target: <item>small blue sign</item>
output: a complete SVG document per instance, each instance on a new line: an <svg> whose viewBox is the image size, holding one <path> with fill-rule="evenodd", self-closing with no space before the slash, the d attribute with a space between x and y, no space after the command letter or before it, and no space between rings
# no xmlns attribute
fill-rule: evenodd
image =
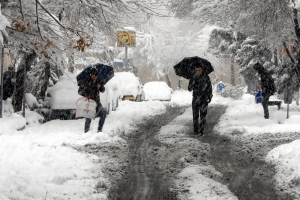
<svg viewBox="0 0 300 200"><path fill-rule="evenodd" d="M221 82L217 84L217 91L218 93L222 93L225 87L225 84Z"/></svg>

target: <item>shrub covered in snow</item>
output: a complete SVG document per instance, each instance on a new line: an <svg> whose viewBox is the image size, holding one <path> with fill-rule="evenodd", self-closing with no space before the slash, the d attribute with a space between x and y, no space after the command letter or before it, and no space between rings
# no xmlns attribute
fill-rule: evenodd
<svg viewBox="0 0 300 200"><path fill-rule="evenodd" d="M226 98L230 97L234 99L241 99L241 98L243 94L243 87L239 86L237 86L227 85L224 89L222 93L221 92L221 96Z"/></svg>

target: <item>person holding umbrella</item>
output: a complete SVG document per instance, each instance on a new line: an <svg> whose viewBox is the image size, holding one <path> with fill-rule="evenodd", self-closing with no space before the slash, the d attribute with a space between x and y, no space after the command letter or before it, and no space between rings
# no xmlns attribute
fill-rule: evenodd
<svg viewBox="0 0 300 200"><path fill-rule="evenodd" d="M211 64L208 60L196 56L192 57L185 57L184 59L174 66L174 68L176 75L189 79L188 91L193 91L192 109L193 111L193 126L195 135L203 136L204 127L206 122L206 117L208 109L208 104L210 103L213 96L212 93L212 86L211 81L208 75L214 70ZM199 123L199 111L201 119Z"/></svg>
<svg viewBox="0 0 300 200"><path fill-rule="evenodd" d="M105 87L100 82L97 78L98 76L98 70L94 67L92 68L91 68L89 77L86 79L81 81L79 87L78 94L83 96L89 99L91 99L95 100L97 104L96 113L96 117L100 117L98 125L98 132L102 132L102 130L106 117L106 112L101 103L100 102L100 97L99 92L103 92L105 91ZM87 118L86 119L84 129L85 133L89 131L90 129L91 119Z"/></svg>
<svg viewBox="0 0 300 200"><path fill-rule="evenodd" d="M192 109L193 111L193 124L194 132L196 135L203 136L204 127L206 123L206 119L208 108L208 104L210 103L213 96L212 93L212 86L211 81L207 73L203 68L200 63L196 63L194 64L195 68L195 71L194 76L190 79L189 83L188 88L189 91L193 91ZM199 111L200 113L200 125L199 122Z"/></svg>

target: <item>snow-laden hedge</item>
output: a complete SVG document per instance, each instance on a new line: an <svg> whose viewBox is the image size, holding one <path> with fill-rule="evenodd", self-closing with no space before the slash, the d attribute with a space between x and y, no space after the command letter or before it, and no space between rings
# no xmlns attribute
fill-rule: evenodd
<svg viewBox="0 0 300 200"><path fill-rule="evenodd" d="M230 97L234 99L241 99L241 98L243 94L243 88L241 86L237 86L227 85L220 94L221 94L221 96L226 98Z"/></svg>

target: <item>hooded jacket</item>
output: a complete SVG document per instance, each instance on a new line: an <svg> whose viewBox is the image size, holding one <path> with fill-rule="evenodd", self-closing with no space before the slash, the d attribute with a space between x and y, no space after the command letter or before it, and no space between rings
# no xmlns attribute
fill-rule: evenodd
<svg viewBox="0 0 300 200"><path fill-rule="evenodd" d="M4 87L11 88L15 87L14 86L14 85L13 81L12 81L14 77L14 73L9 71L6 71L3 75L3 83Z"/></svg>
<svg viewBox="0 0 300 200"><path fill-rule="evenodd" d="M193 90L193 95L194 99L195 97L200 99L200 102L205 102L209 101L210 102L213 95L212 94L212 85L210 79L208 75L204 73L198 76L195 76L189 80L188 90L191 91Z"/></svg>
<svg viewBox="0 0 300 200"><path fill-rule="evenodd" d="M256 63L253 67L256 71L257 70L261 78L261 83L260 83L262 86L262 96L264 96L268 94L273 95L276 91L276 87L274 81L274 80L270 74L260 63Z"/></svg>
<svg viewBox="0 0 300 200"><path fill-rule="evenodd" d="M97 88L96 84L98 83L97 80L95 81L92 80L90 76L89 78L82 82L79 87L78 94L85 97L89 96L91 100L92 99L95 100L98 105L100 102L100 97L99 92L102 92L102 94L105 90L105 88L102 84L100 88Z"/></svg>

